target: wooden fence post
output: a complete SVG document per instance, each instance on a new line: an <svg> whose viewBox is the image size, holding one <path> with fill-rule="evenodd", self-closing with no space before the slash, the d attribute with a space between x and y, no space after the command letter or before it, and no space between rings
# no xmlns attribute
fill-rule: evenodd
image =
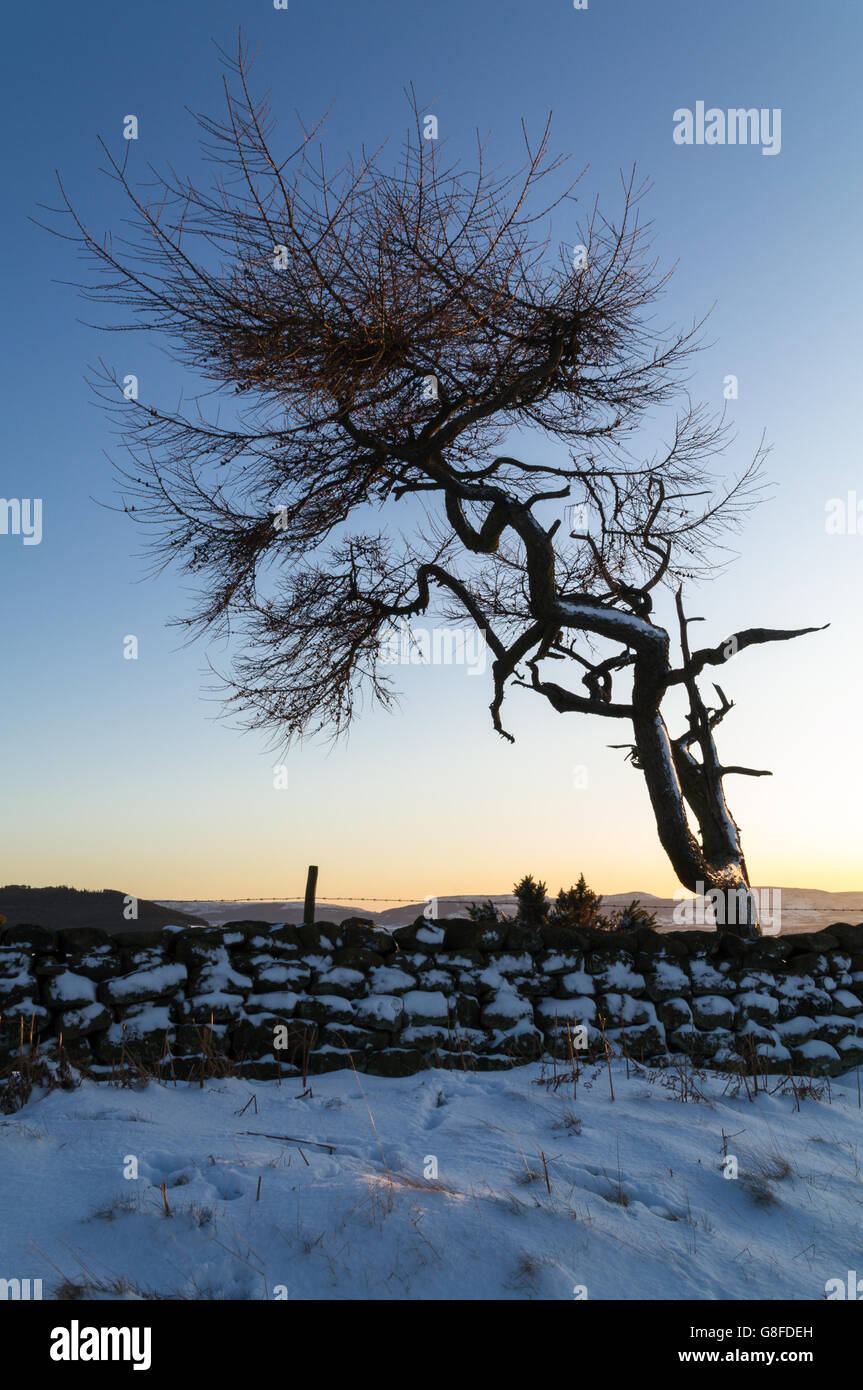
<svg viewBox="0 0 863 1390"><path fill-rule="evenodd" d="M315 920L315 907L318 866L311 865L308 869L307 883L306 887L303 922L307 924L313 924Z"/></svg>

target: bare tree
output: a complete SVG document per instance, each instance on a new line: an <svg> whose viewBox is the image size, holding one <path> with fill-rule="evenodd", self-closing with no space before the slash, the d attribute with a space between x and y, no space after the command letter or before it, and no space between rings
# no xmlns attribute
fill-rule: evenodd
<svg viewBox="0 0 863 1390"><path fill-rule="evenodd" d="M701 696L698 677L745 648L816 630L745 629L715 647L691 649L682 594L684 581L716 570L728 555L725 542L761 489L762 447L740 476L726 483L710 466L728 445L726 426L686 396L683 370L699 343L699 323L684 332L659 330L651 312L666 286L638 210L645 186L623 179L621 218L611 223L596 208L576 221L576 179L552 199L541 188L562 166L548 155L548 127L535 145L522 128L526 160L517 176L489 171L480 141L473 173L446 164L411 93L412 126L392 166L381 149L330 172L318 147L318 130L303 131L294 151L276 152L269 103L250 96L248 57L240 45L225 80L225 118L197 117L216 176L208 190L153 169L146 188L103 145L108 169L128 202L127 234L103 239L91 233L60 185L71 238L95 270L84 295L127 311L113 329L154 331L200 386L192 407L167 410L126 396L119 376L101 363L94 385L115 413L128 461L122 469L124 509L154 528L157 563L175 562L200 583L199 603L183 622L193 630L236 631L244 638L230 681L229 703L251 724L291 737L348 726L363 688L387 706L395 694L380 652L385 634L440 601L444 618L475 623L493 654L492 725L507 740L502 703L512 684L530 689L557 710L631 722L630 758L645 777L662 846L687 889L744 895L747 910L725 928L743 935L758 932L738 827L725 804L724 777L767 773L720 763L713 734L732 705L719 686L713 708ZM675 411L667 444L640 458L630 439L663 405ZM654 592L675 594L681 655L674 664L669 633L653 619ZM688 726L674 738L666 728L662 701L679 686L689 699ZM550 231L555 212L578 230L556 253ZM580 691L549 677L552 664L580 676Z"/></svg>

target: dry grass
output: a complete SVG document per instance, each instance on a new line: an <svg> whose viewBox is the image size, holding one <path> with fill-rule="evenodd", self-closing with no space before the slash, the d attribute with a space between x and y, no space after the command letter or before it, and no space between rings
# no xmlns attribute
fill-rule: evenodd
<svg viewBox="0 0 863 1390"><path fill-rule="evenodd" d="M4 1064L0 1071L0 1113L10 1115L20 1111L28 1102L35 1088L48 1092L57 1089L72 1090L81 1084L81 1076L74 1069L61 1043L52 1050L40 1054L38 1040L28 1044L24 1043L23 1015L21 1021L21 1040L18 1055Z"/></svg>
<svg viewBox="0 0 863 1390"><path fill-rule="evenodd" d="M740 1156L741 1184L756 1205L763 1207L773 1206L778 1200L772 1185L786 1180L794 1175L794 1170L787 1158L775 1149L744 1154Z"/></svg>

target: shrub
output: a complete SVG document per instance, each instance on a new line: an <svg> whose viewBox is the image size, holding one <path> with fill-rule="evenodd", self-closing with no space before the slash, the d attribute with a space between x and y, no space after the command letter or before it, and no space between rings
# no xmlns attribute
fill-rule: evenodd
<svg viewBox="0 0 863 1390"><path fill-rule="evenodd" d="M473 921L478 922L491 922L495 923L502 919L498 909L492 901L489 899L481 904L473 903L467 909L469 918Z"/></svg>
<svg viewBox="0 0 863 1390"><path fill-rule="evenodd" d="M542 881L536 882L531 875L525 875L514 887L513 891L518 903L518 918L524 925L539 925L548 918L549 905L546 893L546 884Z"/></svg>
<svg viewBox="0 0 863 1390"><path fill-rule="evenodd" d="M600 910L603 898L590 890L582 872L576 885L567 890L560 889L551 915L554 922L579 928L608 929L608 919L602 917Z"/></svg>
<svg viewBox="0 0 863 1390"><path fill-rule="evenodd" d="M638 899L634 899L629 905L611 913L608 922L607 929L614 931L628 931L644 928L650 930L656 930L658 925L656 916L643 906Z"/></svg>

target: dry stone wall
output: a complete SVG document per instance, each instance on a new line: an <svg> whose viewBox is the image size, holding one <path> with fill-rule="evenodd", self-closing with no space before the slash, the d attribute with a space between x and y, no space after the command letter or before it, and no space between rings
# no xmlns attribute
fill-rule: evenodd
<svg viewBox="0 0 863 1390"><path fill-rule="evenodd" d="M754 1065L773 1071L836 1075L863 1062L863 925L838 924L817 933L744 942L706 932L588 932L562 926L423 920L390 933L358 917L341 923L298 926L239 921L220 929L167 928L112 937L97 929L75 928L52 933L38 926L7 928L0 938L0 1065L10 1065L22 1046L48 1049L61 1041L70 1059L104 1076L127 1062L184 1078L221 1064L254 1079L346 1068L386 1075L409 1075L431 1065L490 1070L549 1056L566 1060L576 1039L581 1060L604 1055L605 1046L654 1065L684 1053L699 1065L727 1068Z"/></svg>

